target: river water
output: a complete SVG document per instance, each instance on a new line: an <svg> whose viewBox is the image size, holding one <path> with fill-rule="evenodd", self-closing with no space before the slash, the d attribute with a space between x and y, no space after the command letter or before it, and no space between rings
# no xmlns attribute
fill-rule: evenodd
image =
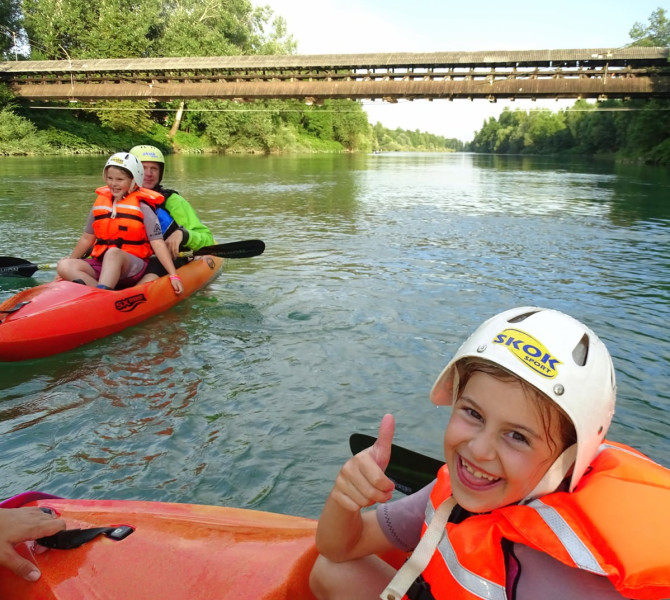
<svg viewBox="0 0 670 600"><path fill-rule="evenodd" d="M610 347L618 373L619 399L609 438L631 444L670 467L670 176L666 170L575 160L447 154L383 154L379 155L273 157L169 156L166 183L190 199L219 242L260 237L268 247L261 257L228 261L226 271L208 288L164 314L131 329L63 355L35 361L0 364L0 412L2 497L32 488L67 497L137 499L216 504L317 517L339 467L348 456L348 437L355 432L374 434L384 412L396 414L398 444L438 457L449 409L432 407L427 398L432 382L461 341L485 318L512 306L531 304L558 308L590 324ZM106 159L102 157L33 158L0 158L0 253L50 263L70 252L81 231ZM53 278L53 271L38 271L32 279L0 278L0 299Z"/></svg>

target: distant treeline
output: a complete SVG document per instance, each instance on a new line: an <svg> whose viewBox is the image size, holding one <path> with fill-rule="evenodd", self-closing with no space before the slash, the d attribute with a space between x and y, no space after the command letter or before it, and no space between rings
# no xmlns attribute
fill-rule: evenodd
<svg viewBox="0 0 670 600"><path fill-rule="evenodd" d="M545 154L566 153L592 155L612 154L623 160L633 160L661 165L670 165L670 101L628 101L612 100L594 104L583 101L577 101L572 108L554 113L548 110L540 111L505 110L497 119L491 118L476 135L469 147L474 152ZM663 8L659 8L650 15L647 24L635 23L629 33L632 40L631 46L654 47L670 47L670 23Z"/></svg>
<svg viewBox="0 0 670 600"><path fill-rule="evenodd" d="M498 118L490 118L476 134L468 149L476 152L511 154L559 154L614 155L623 160L635 160L651 164L670 165L670 101L608 101L595 104L581 100L569 109L553 112L548 110L526 111L505 109Z"/></svg>
<svg viewBox="0 0 670 600"><path fill-rule="evenodd" d="M388 129L378 123L372 128L373 134L373 150L386 152L399 151L427 151L432 152L461 151L465 149L466 145L463 141L453 138L448 138L425 132L404 130L399 128L392 130Z"/></svg>

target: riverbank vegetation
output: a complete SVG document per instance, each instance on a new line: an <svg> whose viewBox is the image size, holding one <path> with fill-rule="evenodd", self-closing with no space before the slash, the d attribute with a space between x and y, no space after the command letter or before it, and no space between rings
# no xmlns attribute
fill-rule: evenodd
<svg viewBox="0 0 670 600"><path fill-rule="evenodd" d="M557 112L506 110L497 118L490 118L470 143L418 131L390 130L378 123L371 126L360 101L330 100L309 105L295 100L268 100L249 103L217 100L195 100L164 103L124 100L92 103L45 103L39 107L16 99L7 88L0 87L0 154L47 154L108 153L140 143L153 143L167 152L279 153L284 152L459 151L505 153L617 155L621 159L670 165L670 101L609 101L595 104L579 100L572 108ZM133 10L117 0L92 5L86 0L0 0L0 51L3 59L57 60L62 59L244 55L251 54L292 54L297 47L282 17L275 17L269 7L255 8L246 0L133 0ZM632 46L670 46L670 23L661 7L651 15L648 26L636 23L631 30Z"/></svg>
<svg viewBox="0 0 670 600"><path fill-rule="evenodd" d="M156 145L166 152L196 153L213 152L238 153L325 153L391 151L461 151L466 145L461 141L419 131L391 130L378 123L372 128L361 105L353 101L331 100L318 107L306 106L296 101L267 101L241 105L224 101L192 101L181 120L179 129L171 133L175 110L170 115L167 108L158 109L135 102L119 102L107 109L50 104L40 109L14 102L7 103L0 110L0 155L43 154L72 154L109 153L141 143Z"/></svg>
<svg viewBox="0 0 670 600"><path fill-rule="evenodd" d="M670 165L670 101L624 101L614 100L595 104L580 100L571 108L555 112L547 110L528 111L504 109L499 118L490 118L476 134L470 145L471 150L477 152L508 154L566 154L615 156L621 161L634 161L662 165Z"/></svg>
<svg viewBox="0 0 670 600"><path fill-rule="evenodd" d="M471 151L507 154L555 154L612 155L623 161L634 161L662 165L670 165L670 101L660 100L611 100L595 103L579 100L571 108L555 112L547 110L529 111L505 109L497 118L490 118L476 134L469 147ZM647 25L636 23L631 30L632 46L659 47L670 47L670 23L663 8L658 8L650 17Z"/></svg>
<svg viewBox="0 0 670 600"><path fill-rule="evenodd" d="M214 100L197 100L150 104L146 101L100 101L94 104L48 103L39 108L16 100L6 91L0 91L0 154L43 153L105 153L141 143L152 143L166 150L182 152L367 152L381 150L415 150L432 151L461 150L464 143L425 133L371 127L361 103L347 100L332 100L310 105L294 100L268 100L249 103ZM91 4L86 0L0 0L0 13L6 26L0 29L0 51L5 59L51 60L97 58L212 56L294 53L296 46L283 18L274 16L269 7L254 8L247 0L132 0L132 6L118 0Z"/></svg>

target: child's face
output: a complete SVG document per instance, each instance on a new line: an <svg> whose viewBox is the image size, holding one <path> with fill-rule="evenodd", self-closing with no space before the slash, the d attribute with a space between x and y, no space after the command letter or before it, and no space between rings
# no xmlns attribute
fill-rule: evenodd
<svg viewBox="0 0 670 600"><path fill-rule="evenodd" d="M486 373L474 372L455 403L444 437L444 446L453 494L459 505L472 512L481 513L514 503L524 498L531 492L560 453L559 443L550 444L543 419L534 403L527 397L518 383L502 381ZM553 441L559 439L557 419L552 419L549 435Z"/></svg>
<svg viewBox="0 0 670 600"><path fill-rule="evenodd" d="M105 182L110 189L114 198L118 198L122 197L130 190L133 180L129 173L123 169L111 166L105 170Z"/></svg>

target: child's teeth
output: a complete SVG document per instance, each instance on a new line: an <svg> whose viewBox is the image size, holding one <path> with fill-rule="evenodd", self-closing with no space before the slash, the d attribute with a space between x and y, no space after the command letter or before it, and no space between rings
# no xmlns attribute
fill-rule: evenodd
<svg viewBox="0 0 670 600"><path fill-rule="evenodd" d="M462 460L461 462L463 467L471 474L476 478L485 479L490 481L494 481L498 479L497 477L493 477L478 470L473 469L470 465L466 463Z"/></svg>

